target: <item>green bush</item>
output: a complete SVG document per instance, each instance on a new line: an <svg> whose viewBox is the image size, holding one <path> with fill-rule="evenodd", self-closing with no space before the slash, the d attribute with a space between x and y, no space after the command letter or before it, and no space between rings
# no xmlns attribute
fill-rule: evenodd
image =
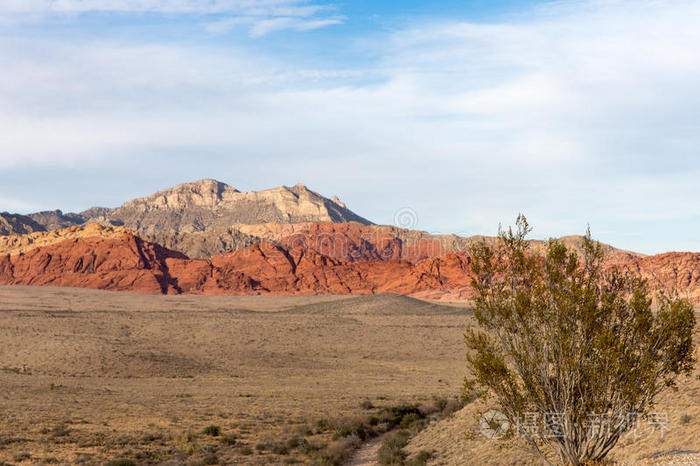
<svg viewBox="0 0 700 466"><path fill-rule="evenodd" d="M135 462L129 459L116 459L104 463L104 466L136 466Z"/></svg>
<svg viewBox="0 0 700 466"><path fill-rule="evenodd" d="M220 442L224 445L232 446L236 444L237 440L236 436L233 434L232 434L225 436L221 437Z"/></svg>
<svg viewBox="0 0 700 466"><path fill-rule="evenodd" d="M19 462L23 462L23 461L31 459L31 455L28 453L22 453L14 456L14 461Z"/></svg>
<svg viewBox="0 0 700 466"><path fill-rule="evenodd" d="M260 451L269 451L272 453L279 455L287 455L289 451L287 447L284 443L278 442L261 442L256 445L256 449Z"/></svg>
<svg viewBox="0 0 700 466"><path fill-rule="evenodd" d="M352 435L356 436L363 441L372 436L373 432L364 421L363 419L351 419L343 422L337 427L335 437L336 439L346 437L352 436Z"/></svg>
<svg viewBox="0 0 700 466"><path fill-rule="evenodd" d="M219 426L215 425L211 425L207 427L203 430L203 434L215 437L217 437L221 434L221 430Z"/></svg>
<svg viewBox="0 0 700 466"><path fill-rule="evenodd" d="M633 423L629 422L630 406L638 417L649 412L657 395L667 388L675 386L678 376L691 374L694 364L693 332L695 316L692 304L687 300L661 293L654 300L650 295L646 280L637 274L605 264L603 247L587 232L580 244L579 253L553 238L544 245L544 255L531 250L526 237L531 230L524 216L519 215L514 229L499 230L498 245L476 244L470 249L472 285L475 291L474 314L480 328L468 328L465 335L469 373L464 394L477 392L495 399L512 427L532 412L545 419L554 412L561 416L533 431L519 431L535 452L546 458L545 448L553 451L562 461L576 465L602 461ZM604 428L587 428L592 413L607 421Z"/></svg>
<svg viewBox="0 0 700 466"><path fill-rule="evenodd" d="M378 452L378 460L381 465L403 465L404 462L407 456L403 449L407 444L411 434L405 430L401 430L393 434L388 436L382 444Z"/></svg>
<svg viewBox="0 0 700 466"><path fill-rule="evenodd" d="M219 464L219 460L216 454L212 453L210 453L203 458L201 462L202 465L214 465Z"/></svg>
<svg viewBox="0 0 700 466"><path fill-rule="evenodd" d="M364 400L360 405L361 408L367 410L374 409L375 407L373 403L370 400L366 399L368 400Z"/></svg>
<svg viewBox="0 0 700 466"><path fill-rule="evenodd" d="M405 463L406 466L424 466L428 463L426 462L433 457L433 453L425 450L421 450L417 455L413 457L408 459Z"/></svg>

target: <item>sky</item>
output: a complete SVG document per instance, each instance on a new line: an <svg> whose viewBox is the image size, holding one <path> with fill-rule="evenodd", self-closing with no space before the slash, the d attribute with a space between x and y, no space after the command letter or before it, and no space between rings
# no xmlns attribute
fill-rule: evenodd
<svg viewBox="0 0 700 466"><path fill-rule="evenodd" d="M675 0L473 1L289 0L0 0L0 211L27 213L40 210L80 211L94 205L114 207L130 199L183 182L212 177L244 191L301 183L328 197L336 194L351 210L377 223L405 225L435 233L492 234L524 212L539 238L582 233L589 223L596 238L621 248L643 252L700 251L700 9L700 1Z"/></svg>

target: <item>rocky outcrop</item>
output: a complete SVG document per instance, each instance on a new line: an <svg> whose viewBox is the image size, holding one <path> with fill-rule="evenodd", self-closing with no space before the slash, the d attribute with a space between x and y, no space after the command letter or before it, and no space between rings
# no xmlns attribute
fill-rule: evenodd
<svg viewBox="0 0 700 466"><path fill-rule="evenodd" d="M171 294L369 294L389 292L434 299L466 299L471 297L469 258L464 252L448 253L414 263L401 259L367 257L363 260L346 260L330 256L305 245L258 243L245 249L216 256L209 260L192 260L182 254L145 241L131 233L117 232L112 236L76 237L16 254L0 256L0 284L71 286L113 290ZM700 253L673 253L642 258L620 252L611 257L609 265L616 265L648 277L651 290L676 290L696 303L700 303Z"/></svg>
<svg viewBox="0 0 700 466"><path fill-rule="evenodd" d="M0 215L0 235L26 234L41 231L45 231L45 228L28 216L17 214L11 214L7 212L2 212Z"/></svg>
<svg viewBox="0 0 700 466"><path fill-rule="evenodd" d="M180 252L193 259L207 259L223 253L244 249L254 244L267 240L247 234L233 228L221 231L217 230L210 231L188 232L171 233L165 232L140 235L145 239L151 242L159 244L169 249Z"/></svg>
<svg viewBox="0 0 700 466"><path fill-rule="evenodd" d="M70 239L75 239L92 237L113 238L129 232L125 227L119 227L105 226L98 224L89 224L81 226L75 226L59 230L51 231L44 231L21 235L16 235L0 236L0 255L13 255L27 252L35 248L49 246Z"/></svg>
<svg viewBox="0 0 700 466"><path fill-rule="evenodd" d="M371 260L404 260L414 263L444 255L451 252L467 252L472 245L482 241L494 246L498 241L497 237L477 236L435 235L423 231L407 229L384 225L334 224L303 223L289 224L267 223L254 225L236 225L237 230L250 236L292 246L301 246L314 249L326 255L346 261ZM568 247L580 253L582 236L567 236L559 239ZM528 240L533 252L544 253L547 242L539 240ZM640 254L619 250L608 245L602 244L603 250L608 254L623 252L635 257L644 257Z"/></svg>
<svg viewBox="0 0 700 466"><path fill-rule="evenodd" d="M236 252L216 256L209 261L191 260L181 254L142 240L129 232L112 237L73 238L18 254L0 256L0 284L70 286L150 293L227 294L366 294L388 292L407 294L422 290L467 284L465 259L447 256L415 265L405 261L391 260L371 260L360 262L345 262L299 246L291 248L264 242Z"/></svg>
<svg viewBox="0 0 700 466"><path fill-rule="evenodd" d="M48 246L35 248L25 253L0 256L0 283L5 284L65 286L164 294L180 292L172 284L165 261L169 259L186 260L186 256L147 242L129 233L124 233L114 238L93 237L68 239Z"/></svg>
<svg viewBox="0 0 700 466"><path fill-rule="evenodd" d="M45 211L29 214L27 216L44 227L44 229L48 231L61 229L81 224L85 222L86 218L79 214L69 213L64 214L61 210L54 210L52 211Z"/></svg>
<svg viewBox="0 0 700 466"><path fill-rule="evenodd" d="M356 222L367 224L372 223L355 214L340 204L324 197L300 184L290 187L280 187L263 191L241 192L234 188L218 181L208 179L179 185L156 193L146 197L129 201L111 213L109 218L113 223L125 226L146 235L165 233L188 233L213 230L226 230L237 224L253 224L269 222L285 223L308 222Z"/></svg>

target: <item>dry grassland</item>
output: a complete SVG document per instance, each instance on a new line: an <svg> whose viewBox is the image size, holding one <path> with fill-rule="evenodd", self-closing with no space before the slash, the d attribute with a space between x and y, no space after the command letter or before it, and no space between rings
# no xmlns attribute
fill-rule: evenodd
<svg viewBox="0 0 700 466"><path fill-rule="evenodd" d="M170 464L279 464L310 461L310 452L294 445L283 451L273 445L292 445L300 439L310 446L331 442L330 422L368 413L360 404L367 399L377 406L390 406L405 402L430 403L433 397L459 395L464 369L463 329L474 323L467 308L457 304L443 305L392 295L361 297L269 297L154 296L61 288L0 287L0 464L102 464L116 458L130 458L137 464L161 463ZM477 412L489 407L474 403L445 420L431 424L408 444L408 452L434 451L433 464L540 464L523 443L512 440L487 440L477 432ZM668 413L669 423L662 439L657 435L624 442L613 451L613 458L622 463L684 461L693 465L698 456L678 455L655 459L650 456L675 450L700 450L700 370L682 382L681 390L663 396L657 410ZM215 437L202 432L212 424L222 431Z"/></svg>

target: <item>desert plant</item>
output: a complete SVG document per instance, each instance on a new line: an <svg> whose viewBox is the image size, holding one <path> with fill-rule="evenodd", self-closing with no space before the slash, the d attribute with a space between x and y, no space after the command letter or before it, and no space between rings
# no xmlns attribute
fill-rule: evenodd
<svg viewBox="0 0 700 466"><path fill-rule="evenodd" d="M220 427L216 425L209 425L203 430L203 434L215 437L217 437L220 435L221 431Z"/></svg>
<svg viewBox="0 0 700 466"><path fill-rule="evenodd" d="M360 405L361 408L367 410L374 409L375 407L373 403L368 399L363 401L362 401Z"/></svg>
<svg viewBox="0 0 700 466"><path fill-rule="evenodd" d="M658 392L675 385L677 375L690 373L694 364L692 336L695 319L692 305L686 300L660 295L654 306L643 278L604 265L602 247L587 233L581 243L582 258L558 241L548 240L544 255L532 254L525 239L530 230L525 216L519 215L516 229L499 230L499 243L493 247L481 242L471 248L472 283L476 293L474 314L482 330L468 329L465 335L468 351L468 364L471 374L465 382L465 391L480 390L485 397L494 396L515 434L522 435L547 462L544 447L557 451L561 462L576 464L604 459L623 433L634 426L633 418L648 413ZM543 421L534 427L523 421L534 417Z"/></svg>
<svg viewBox="0 0 700 466"><path fill-rule="evenodd" d="M403 448L407 445L410 438L410 433L405 430L399 430L399 431L388 436L382 443L378 451L378 460L381 465L403 465L407 455L404 451Z"/></svg>
<svg viewBox="0 0 700 466"><path fill-rule="evenodd" d="M136 464L134 461L127 459L117 459L115 460L111 460L107 462L104 463L104 466L136 466Z"/></svg>
<svg viewBox="0 0 700 466"><path fill-rule="evenodd" d="M408 466L423 466L433 457L433 453L425 450L421 450L413 457L408 459L405 463Z"/></svg>
<svg viewBox="0 0 700 466"><path fill-rule="evenodd" d="M14 456L14 461L18 462L22 462L26 460L30 460L31 458L31 454L25 452L25 453L18 454Z"/></svg>
<svg viewBox="0 0 700 466"><path fill-rule="evenodd" d="M220 441L223 445L227 445L230 446L236 445L237 441L237 436L233 434L232 434L225 436L221 437Z"/></svg>

